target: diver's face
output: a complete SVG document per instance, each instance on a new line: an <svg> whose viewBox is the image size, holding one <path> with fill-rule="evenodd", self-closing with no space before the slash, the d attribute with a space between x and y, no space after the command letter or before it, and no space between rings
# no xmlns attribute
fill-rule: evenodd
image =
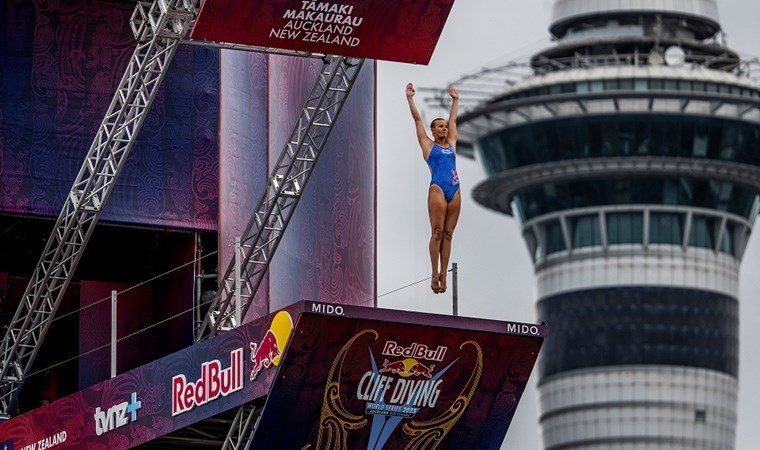
<svg viewBox="0 0 760 450"><path fill-rule="evenodd" d="M448 124L443 120L436 120L431 128L433 134L435 138L439 138L444 139L447 137L448 131Z"/></svg>

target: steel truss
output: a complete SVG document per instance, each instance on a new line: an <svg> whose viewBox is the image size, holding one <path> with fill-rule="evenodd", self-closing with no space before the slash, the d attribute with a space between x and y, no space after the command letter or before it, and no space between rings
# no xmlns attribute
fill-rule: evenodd
<svg viewBox="0 0 760 450"><path fill-rule="evenodd" d="M240 450L248 448L252 434L254 425L261 413L263 406L250 404L240 406L222 446L222 450Z"/></svg>
<svg viewBox="0 0 760 450"><path fill-rule="evenodd" d="M122 167L180 41L195 17L200 0L156 0L138 2L131 21L132 30L137 40L137 46L62 209L36 268L25 291L0 347L0 416L7 418L17 399L18 393L32 365L68 285Z"/></svg>

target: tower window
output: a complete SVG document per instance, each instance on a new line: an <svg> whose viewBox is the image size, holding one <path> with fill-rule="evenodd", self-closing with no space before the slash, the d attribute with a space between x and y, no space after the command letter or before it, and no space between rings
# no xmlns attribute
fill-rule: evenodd
<svg viewBox="0 0 760 450"><path fill-rule="evenodd" d="M572 244L573 248L593 246L601 245L601 241L599 221L598 215L585 215L571 218L570 220L572 237Z"/></svg>
<svg viewBox="0 0 760 450"><path fill-rule="evenodd" d="M697 247L710 248L715 248L715 238L717 235L717 224L714 218L695 215L692 218L691 231L689 239L689 245Z"/></svg>
<svg viewBox="0 0 760 450"><path fill-rule="evenodd" d="M643 218L641 212L628 212L624 213L606 213L608 241L609 245L637 243L640 244L643 242Z"/></svg>
<svg viewBox="0 0 760 450"><path fill-rule="evenodd" d="M566 247L561 227L559 220L553 220L547 222L544 226L545 239L546 243L546 253L549 254L566 250Z"/></svg>
<svg viewBox="0 0 760 450"><path fill-rule="evenodd" d="M649 233L649 242L653 244L668 244L681 245L683 241L683 223L684 221L683 214L673 213L667 213L653 212L650 214Z"/></svg>
<svg viewBox="0 0 760 450"><path fill-rule="evenodd" d="M736 226L732 223L728 222L721 238L719 249L722 252L734 255L734 237Z"/></svg>

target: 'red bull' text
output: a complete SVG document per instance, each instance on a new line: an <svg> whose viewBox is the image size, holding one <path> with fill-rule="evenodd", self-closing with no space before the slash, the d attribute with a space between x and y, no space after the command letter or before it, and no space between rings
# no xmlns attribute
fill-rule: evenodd
<svg viewBox="0 0 760 450"><path fill-rule="evenodd" d="M223 369L220 360L215 360L203 363L201 367L201 377L195 382L188 382L184 374L172 377L172 416L178 415L217 399L221 396L226 396L243 388L243 347L230 352L230 367Z"/></svg>
<svg viewBox="0 0 760 450"><path fill-rule="evenodd" d="M439 346L435 349L429 349L426 344L412 343L409 347L404 347L393 341L387 341L383 349L382 354L387 356L404 357L429 360L430 361L442 361L448 348L444 346Z"/></svg>

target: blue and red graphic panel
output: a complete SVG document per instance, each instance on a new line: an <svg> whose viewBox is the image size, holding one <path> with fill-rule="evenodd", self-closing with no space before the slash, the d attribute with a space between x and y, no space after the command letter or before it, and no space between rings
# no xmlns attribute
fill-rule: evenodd
<svg viewBox="0 0 760 450"><path fill-rule="evenodd" d="M266 354L280 354L284 351L293 328L292 316L297 318L301 303L247 324L122 374L0 424L0 441L10 449L21 450L105 448L110 450L129 449L259 398L268 394L279 360L272 357L264 369L256 367L255 360L262 363L250 349L253 344L263 349L266 341ZM271 333L276 335L274 340L266 339ZM258 372L255 380L250 378L252 372ZM265 351L259 350L260 358L264 357Z"/></svg>

